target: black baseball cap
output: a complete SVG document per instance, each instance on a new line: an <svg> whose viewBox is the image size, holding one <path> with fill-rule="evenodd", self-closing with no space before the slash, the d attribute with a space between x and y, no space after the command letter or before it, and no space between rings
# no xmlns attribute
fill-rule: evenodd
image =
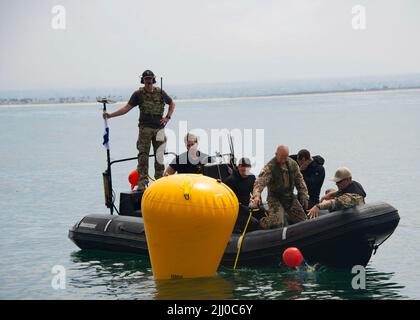
<svg viewBox="0 0 420 320"><path fill-rule="evenodd" d="M241 166L250 167L252 166L251 163L250 159L245 157L241 158L240 158L238 162L238 166L241 165Z"/></svg>

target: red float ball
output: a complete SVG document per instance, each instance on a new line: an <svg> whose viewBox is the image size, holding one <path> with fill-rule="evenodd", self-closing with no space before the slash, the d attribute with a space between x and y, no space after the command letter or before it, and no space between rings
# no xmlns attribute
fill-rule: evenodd
<svg viewBox="0 0 420 320"><path fill-rule="evenodd" d="M303 256L299 249L295 247L288 247L283 253L283 263L290 267L296 267L301 265L303 261Z"/></svg>
<svg viewBox="0 0 420 320"><path fill-rule="evenodd" d="M128 181L130 182L131 186L131 190L133 190L135 186L139 185L138 184L138 180L139 178L138 171L136 170L132 170L134 171L131 171L128 177Z"/></svg>

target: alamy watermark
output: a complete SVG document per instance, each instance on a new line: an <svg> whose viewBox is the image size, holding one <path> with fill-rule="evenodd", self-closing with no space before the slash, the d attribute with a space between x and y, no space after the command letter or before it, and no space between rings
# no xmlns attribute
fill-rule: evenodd
<svg viewBox="0 0 420 320"><path fill-rule="evenodd" d="M51 282L51 287L55 290L62 290L66 289L66 270L64 266L60 265L54 265L51 270L51 272L53 275Z"/></svg>
<svg viewBox="0 0 420 320"><path fill-rule="evenodd" d="M359 265L356 265L355 267L354 265L351 271L352 274L356 274L352 279L351 285L354 290L365 290L366 288L366 270L363 266Z"/></svg>
<svg viewBox="0 0 420 320"><path fill-rule="evenodd" d="M253 167L259 168L264 166L264 129L242 128L243 129L235 128L231 129L223 128L214 128L207 130L200 128L196 128L189 130L187 121L180 121L178 127L178 131L166 128L157 134L157 140L164 141L165 137L167 142L157 149L156 155L162 154L166 150L179 154L186 151L186 144L185 137L189 134L196 136L199 150L210 155L224 155L228 154L232 151L230 148L229 137L232 138L233 147L236 158L245 157L249 158ZM158 161L163 158L157 157Z"/></svg>
<svg viewBox="0 0 420 320"><path fill-rule="evenodd" d="M53 16L51 20L51 25L52 29L57 30L65 30L66 28L66 10L64 6L60 5L56 5L52 7L51 12Z"/></svg>
<svg viewBox="0 0 420 320"><path fill-rule="evenodd" d="M356 5L352 7L352 11L353 17L351 22L352 24L352 28L355 30L365 30L366 28L366 10L365 6L361 5Z"/></svg>

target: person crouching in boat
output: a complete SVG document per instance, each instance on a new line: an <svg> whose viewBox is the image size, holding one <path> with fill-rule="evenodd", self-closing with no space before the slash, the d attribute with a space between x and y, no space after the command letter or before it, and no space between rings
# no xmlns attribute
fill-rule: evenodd
<svg viewBox="0 0 420 320"><path fill-rule="evenodd" d="M268 188L267 204L268 202L268 217L263 217L260 221L261 228L266 229L284 226L286 222L293 224L306 220L307 218L305 211L308 205L308 191L301 172L297 163L289 157L289 149L287 145L280 145L275 153L275 157L264 166L254 185L253 194L253 206L256 207L260 203L262 190L266 187ZM295 186L298 192L297 198L293 193Z"/></svg>
<svg viewBox="0 0 420 320"><path fill-rule="evenodd" d="M325 210L334 211L341 210L353 207L365 203L366 194L361 184L356 181L352 180L352 174L350 170L345 167L340 167L336 172L334 176L330 180L335 182L339 190L330 192L323 197L322 198L320 203L315 206L307 213L310 218L315 218L318 216L319 210Z"/></svg>

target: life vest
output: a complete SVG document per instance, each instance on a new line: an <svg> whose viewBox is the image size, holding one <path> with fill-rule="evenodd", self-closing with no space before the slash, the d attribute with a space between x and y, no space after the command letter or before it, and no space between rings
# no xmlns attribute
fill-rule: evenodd
<svg viewBox="0 0 420 320"><path fill-rule="evenodd" d="M154 87L154 89L152 93L147 92L144 88L143 86L142 88L138 89L140 90L140 94L142 98L142 102L140 106L139 106L141 113L146 114L144 115L162 116L164 112L164 103L160 88L158 87Z"/></svg>

